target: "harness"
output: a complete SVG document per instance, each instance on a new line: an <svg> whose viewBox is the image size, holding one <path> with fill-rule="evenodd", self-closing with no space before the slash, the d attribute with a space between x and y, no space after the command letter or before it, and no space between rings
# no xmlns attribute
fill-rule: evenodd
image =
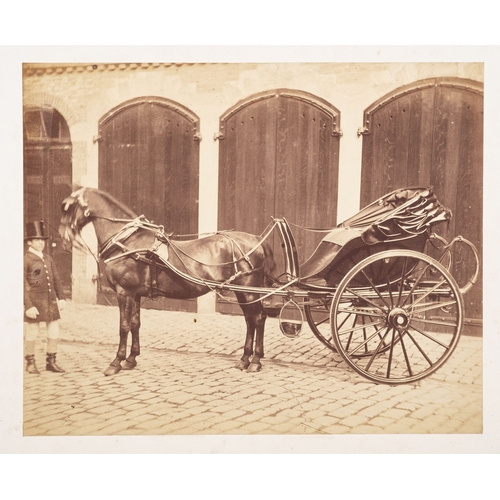
<svg viewBox="0 0 500 500"><path fill-rule="evenodd" d="M131 258L149 265L150 275L150 295L153 299L158 297L159 293L158 284L158 273L162 270L167 270L181 279L190 283L207 288L219 294L223 290L245 293L256 293L255 288L247 285L233 284L238 279L263 270L263 266L255 268L250 258L253 254L271 234L278 223L275 219L260 236L259 241L249 250L245 252L236 238L231 235L231 231L221 231L190 236L197 236L220 235L230 244L231 261L221 263L211 263L203 262L188 254L182 246L176 245L172 238L173 234L166 234L163 227L149 222L143 215L130 219L121 219L91 214L88 204L84 197L85 188L81 188L64 202L63 211L68 212L71 206L76 206L81 209L85 218L94 217L124 224L115 234L99 246L97 256L90 248L78 233L72 235L73 241L78 243L93 255L97 263L101 261L106 264L115 260L125 258ZM209 279L197 275L193 267L186 264L186 260L204 267L217 267L232 266L234 273L224 281ZM151 248L135 248L127 242L139 229L154 232L154 242ZM281 286L277 282L273 290L256 300L246 303L251 304L262 300L298 281L299 277L295 277ZM169 258L173 253L182 265L178 267L174 266ZM296 275L297 266L292 266L291 270L287 273L289 277ZM73 230L77 227L74 220L70 219L67 225ZM238 264L245 261L249 270L240 270ZM175 239L188 237L176 235Z"/></svg>
<svg viewBox="0 0 500 500"><path fill-rule="evenodd" d="M143 215L127 222L119 231L100 246L98 251L100 259L104 259L106 255L115 250L117 247L121 249L125 252L129 250L121 243L129 238L129 237L140 229L145 229L157 232L160 240L161 237L166 242L169 235L165 235L163 226L158 226L149 222Z"/></svg>
<svg viewBox="0 0 500 500"><path fill-rule="evenodd" d="M129 257L149 265L150 273L150 297L154 300L159 296L158 281L158 273L162 270L169 270L183 279L197 285L205 286L213 290L221 289L232 283L238 278L246 276L260 270L253 265L250 258L251 254L262 244L262 240L250 250L245 253L238 242L231 236L230 231L221 231L212 234L218 234L227 239L231 247L232 261L220 263L209 263L203 262L188 254L172 240L173 233L166 234L163 227L148 222L143 215L128 222L113 236L99 247L99 259L103 260L105 264L118 259ZM213 267L233 266L234 272L225 282L211 281L181 270L173 265L169 260L170 251L176 255L187 271L188 267L185 262L186 258L202 266ZM140 229L143 229L154 232L155 239L152 248L131 249L126 246L125 242ZM238 269L238 263L243 261L247 263L249 270L243 271ZM121 253L105 258L117 249Z"/></svg>

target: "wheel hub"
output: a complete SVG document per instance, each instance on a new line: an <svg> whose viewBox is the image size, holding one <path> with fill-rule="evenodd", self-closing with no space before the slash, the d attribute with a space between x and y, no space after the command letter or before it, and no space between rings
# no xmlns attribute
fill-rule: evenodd
<svg viewBox="0 0 500 500"><path fill-rule="evenodd" d="M409 323L409 317L407 313L404 309L395 307L391 310L387 316L387 320L390 326L399 330L405 329Z"/></svg>

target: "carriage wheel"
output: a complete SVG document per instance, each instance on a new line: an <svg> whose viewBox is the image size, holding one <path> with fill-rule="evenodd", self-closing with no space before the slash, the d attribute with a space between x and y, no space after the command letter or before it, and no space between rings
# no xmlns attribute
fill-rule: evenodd
<svg viewBox="0 0 500 500"><path fill-rule="evenodd" d="M330 324L330 314L331 298L314 298L308 297L303 304L305 315L310 328L314 335L328 348L335 352L337 351L333 341L332 330Z"/></svg>
<svg viewBox="0 0 500 500"><path fill-rule="evenodd" d="M316 299L308 297L304 303L304 312L309 325L313 333L323 344L334 352L338 352L333 337L330 321L331 298ZM354 312L344 318L344 322L350 321L349 325L364 325L368 322L374 320L363 314L355 314ZM378 351L380 354L391 347L389 341L384 340ZM356 356L368 356L373 354L366 345L363 350L357 353Z"/></svg>
<svg viewBox="0 0 500 500"><path fill-rule="evenodd" d="M338 352L334 341L330 319L330 313L332 298L319 298L319 299L308 297L304 303L304 312L309 325L313 333L323 344L334 352ZM343 318L343 323L347 323L352 326L358 326L361 328L374 320L365 314L357 314L353 311ZM365 345L363 349L355 354L358 357L362 357L371 356L374 352L369 350L369 346ZM378 353L382 353L391 347L388 340L384 340L378 349ZM365 336L367 329L370 326L365 326Z"/></svg>
<svg viewBox="0 0 500 500"><path fill-rule="evenodd" d="M407 250L391 250L374 255L362 261L349 271L339 285L331 305L330 320L334 345L348 365L357 372L372 381L394 385L417 381L433 373L450 357L458 342L463 323L463 298L454 279L445 267L427 255ZM359 317L365 317L361 323Z"/></svg>

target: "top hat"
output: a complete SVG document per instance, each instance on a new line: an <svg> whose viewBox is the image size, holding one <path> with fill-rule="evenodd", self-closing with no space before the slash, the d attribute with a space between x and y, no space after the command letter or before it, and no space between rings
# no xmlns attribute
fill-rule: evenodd
<svg viewBox="0 0 500 500"><path fill-rule="evenodd" d="M49 239L45 232L45 226L43 221L36 221L34 222L28 222L26 225L26 233L25 240L38 239Z"/></svg>

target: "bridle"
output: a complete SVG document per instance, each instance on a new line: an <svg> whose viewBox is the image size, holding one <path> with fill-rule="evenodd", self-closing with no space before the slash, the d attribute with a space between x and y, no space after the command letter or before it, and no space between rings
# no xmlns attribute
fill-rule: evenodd
<svg viewBox="0 0 500 500"><path fill-rule="evenodd" d="M97 264L99 261L99 257L95 254L87 243L83 238L81 234L81 230L88 222L82 224L78 224L77 210L80 209L84 218L88 220L91 216L90 210L88 204L83 195L84 195L85 188L81 188L78 190L71 194L63 203L62 210L64 214L61 224L65 226L65 232L64 239L68 240L78 248L88 252L93 256Z"/></svg>
<svg viewBox="0 0 500 500"><path fill-rule="evenodd" d="M85 188L80 188L63 202L63 211L67 220L61 223L66 227L66 232L67 238L79 248L90 253L98 264L104 255L117 246L122 246L120 243L138 229L141 228L157 231L159 235L166 237L163 226L158 226L151 223L142 215L134 218L118 218L98 215L91 213L88 203L84 197ZM81 229L89 223L93 219L101 219L125 224L124 226L103 243L99 247L97 254L93 251L81 235ZM80 209L84 219L82 220L78 214L78 209Z"/></svg>
<svg viewBox="0 0 500 500"><path fill-rule="evenodd" d="M84 196L86 188L82 187L73 193L63 203L62 209L64 216L61 222L66 228L65 237L81 249L90 253L98 265L102 260L106 263L114 260L131 256L135 258L142 253L149 255L154 254L161 244L167 244L169 250L175 254L181 263L186 258L193 262L206 267L221 267L233 265L235 274L229 279L229 283L242 274L251 273L256 271L250 257L273 232L276 222L270 223L256 244L249 250L245 251L231 235L231 231L219 231L205 234L219 234L227 240L233 257L229 261L213 263L203 262L192 255L190 255L172 241L172 234L166 234L163 226L151 223L143 215L132 218L116 218L92 213L88 203ZM123 223L124 225L99 246L97 253L93 251L81 235L81 229L89 223L92 219L101 219L116 223ZM140 228L155 233L155 243L152 248L138 249L128 249L123 243ZM240 261L245 261L250 269L244 273L238 270L237 266ZM122 250L119 254L107 258L113 250ZM175 238L182 238L187 235L177 236Z"/></svg>
<svg viewBox="0 0 500 500"><path fill-rule="evenodd" d="M158 265L169 268L174 272L189 281L206 286L218 293L216 284L206 280L199 276L186 274L173 266L168 266L168 257L157 255L157 251L161 244L166 244L169 250L175 254L180 262L184 263L185 258L200 265L208 267L222 267L230 265L234 265L234 274L222 284L229 285L240 276L256 272L261 268L255 268L250 257L271 234L277 223L270 223L256 244L249 250L245 251L231 235L231 231L219 231L205 234L218 234L227 239L231 250L232 259L227 262L207 263L199 260L186 252L172 241L172 234L165 234L164 227L149 222L143 215L130 218L116 218L92 213L89 204L84 195L86 188L82 187L65 199L62 206L63 216L60 224L66 227L64 239L69 240L79 248L91 254L98 265L102 261L106 264L117 259L130 257L153 266L152 273L156 276L156 266L158 258ZM97 253L93 251L82 236L81 231L92 219L101 219L116 223L123 223L124 225L99 246ZM153 232L155 237L153 248L128 249L125 245L125 241L139 229ZM241 261L245 261L249 267L249 271L238 270L237 264ZM152 296L157 285L152 283ZM119 254L111 255L114 250L119 250ZM187 235L175 236L181 238Z"/></svg>

